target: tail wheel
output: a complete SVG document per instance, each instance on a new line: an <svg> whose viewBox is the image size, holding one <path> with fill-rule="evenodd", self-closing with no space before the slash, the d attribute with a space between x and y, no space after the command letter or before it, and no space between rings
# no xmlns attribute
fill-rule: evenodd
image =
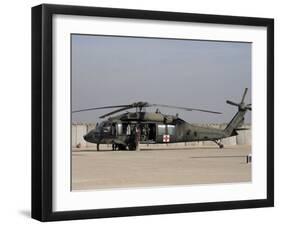
<svg viewBox="0 0 281 226"><path fill-rule="evenodd" d="M221 142L220 138L219 140L213 140L213 142L214 142L218 145L221 150L224 146Z"/></svg>

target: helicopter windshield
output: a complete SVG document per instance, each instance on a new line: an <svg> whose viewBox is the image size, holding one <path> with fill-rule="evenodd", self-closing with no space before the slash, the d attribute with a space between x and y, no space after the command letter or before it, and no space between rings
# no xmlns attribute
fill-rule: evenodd
<svg viewBox="0 0 281 226"><path fill-rule="evenodd" d="M110 133L111 131L111 123L107 122L102 122L97 126L96 130L97 132Z"/></svg>

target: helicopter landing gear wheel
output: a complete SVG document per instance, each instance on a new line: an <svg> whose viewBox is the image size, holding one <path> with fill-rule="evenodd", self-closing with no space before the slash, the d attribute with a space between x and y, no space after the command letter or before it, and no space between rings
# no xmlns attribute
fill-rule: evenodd
<svg viewBox="0 0 281 226"><path fill-rule="evenodd" d="M117 144L118 150L126 150L126 146L122 144L118 144L118 146Z"/></svg>
<svg viewBox="0 0 281 226"><path fill-rule="evenodd" d="M221 142L221 140L214 140L214 142L218 145L220 149L224 148L224 146Z"/></svg>
<svg viewBox="0 0 281 226"><path fill-rule="evenodd" d="M128 145L128 149L132 151L135 151L136 149L136 144L134 143L129 143Z"/></svg>

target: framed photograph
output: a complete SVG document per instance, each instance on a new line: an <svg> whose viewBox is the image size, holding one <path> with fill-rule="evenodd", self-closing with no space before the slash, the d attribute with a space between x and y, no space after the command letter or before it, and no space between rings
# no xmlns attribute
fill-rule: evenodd
<svg viewBox="0 0 281 226"><path fill-rule="evenodd" d="M41 221L47 221L128 216L265 207L274 206L274 19L168 12L42 4L32 8L32 217Z"/></svg>

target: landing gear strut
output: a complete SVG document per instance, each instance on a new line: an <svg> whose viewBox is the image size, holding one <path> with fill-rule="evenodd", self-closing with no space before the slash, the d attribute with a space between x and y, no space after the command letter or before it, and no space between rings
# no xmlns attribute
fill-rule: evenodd
<svg viewBox="0 0 281 226"><path fill-rule="evenodd" d="M133 151L137 149L137 144L134 142L128 144L128 149L132 151Z"/></svg>
<svg viewBox="0 0 281 226"><path fill-rule="evenodd" d="M221 142L221 140L214 140L214 142L220 147L218 148L223 148L224 146Z"/></svg>

